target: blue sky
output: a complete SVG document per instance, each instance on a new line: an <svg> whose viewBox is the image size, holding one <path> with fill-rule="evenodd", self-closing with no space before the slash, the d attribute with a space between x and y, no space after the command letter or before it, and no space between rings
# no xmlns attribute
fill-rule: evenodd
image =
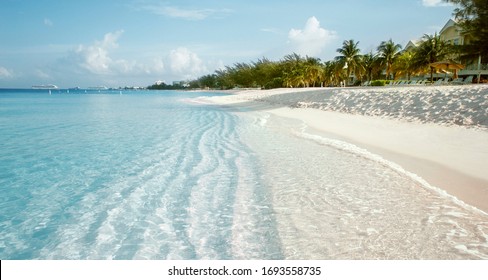
<svg viewBox="0 0 488 280"><path fill-rule="evenodd" d="M359 46L364 53L374 50L381 42L390 39L404 46L410 40L439 31L452 15L453 8L440 0L301 0L297 1L269 0L210 0L190 1L120 0L116 1L100 0L69 1L65 0L0 0L0 87L29 87L36 84L55 84L61 87L111 86L146 86L160 80L170 83L175 80L192 79L237 62L251 62L263 57L277 60L292 52L317 57L323 61L332 60L344 40L353 39L360 42Z"/></svg>

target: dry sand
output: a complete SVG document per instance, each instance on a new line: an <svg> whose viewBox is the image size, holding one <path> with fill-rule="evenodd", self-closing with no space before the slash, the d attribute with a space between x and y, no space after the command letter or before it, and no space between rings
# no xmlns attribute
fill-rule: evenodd
<svg viewBox="0 0 488 280"><path fill-rule="evenodd" d="M265 91L255 90L233 92L229 95L209 98L201 102L211 101L215 103L244 110L257 110L271 113L277 116L303 121L314 132L330 138L345 141L365 149L401 166L406 170L418 175L435 187L440 188L468 204L488 213L488 130L483 128L469 128L465 126L456 126L414 121L398 118L390 118L343 113L330 111L330 106L325 109L301 108L295 107L308 107L314 100L299 101L290 99L291 93L297 93L305 95L312 94L317 103L323 101L315 88L306 89L281 89ZM488 110L485 106L488 93L488 86L429 87L415 88L416 93L427 96L447 91L454 92L460 96L471 91L476 91L480 100L473 111L484 120ZM339 95L346 95L356 89L322 89L325 93ZM402 88L380 89L385 92L395 91L401 94L412 92L412 88ZM371 90L362 96L378 97Z"/></svg>

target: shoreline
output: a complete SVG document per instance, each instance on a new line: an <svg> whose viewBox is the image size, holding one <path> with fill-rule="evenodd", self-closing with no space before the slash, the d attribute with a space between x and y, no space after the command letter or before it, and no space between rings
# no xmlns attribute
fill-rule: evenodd
<svg viewBox="0 0 488 280"><path fill-rule="evenodd" d="M272 114L276 116L301 121L314 133L325 137L350 143L367 150L389 161L399 165L407 171L419 176L432 186L441 190L469 205L488 214L488 175L484 171L488 165L488 131L426 123L412 123L400 120L327 111L313 108L290 108L295 104L286 104L287 100L281 100L279 104L266 102L265 96L272 96L274 100L291 93L306 93L310 91L317 91L317 87L305 89L283 89L268 91L242 91L223 96L207 98L202 100L244 112L249 111L260 111Z"/></svg>

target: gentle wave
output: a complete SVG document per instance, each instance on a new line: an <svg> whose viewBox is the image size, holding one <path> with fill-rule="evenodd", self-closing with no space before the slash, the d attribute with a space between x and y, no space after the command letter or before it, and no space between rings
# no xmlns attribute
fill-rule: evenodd
<svg viewBox="0 0 488 280"><path fill-rule="evenodd" d="M301 122L281 118L258 112L247 128L243 131L244 139L257 154L264 173L263 182L272 188L273 206L285 258L294 259L475 259L488 257L488 222L486 214L429 185L417 175L408 172L399 166L356 146L309 133Z"/></svg>
<svg viewBox="0 0 488 280"><path fill-rule="evenodd" d="M321 144L325 145L347 152L355 154L378 163L412 179L427 189L431 190L441 196L449 199L460 206L468 210L473 211L488 217L488 213L485 212L473 206L468 204L456 197L447 193L446 191L434 186L430 184L424 179L418 175L408 171L396 163L389 161L378 155L370 152L353 144L338 140L327 138L314 134L306 133L307 126L305 124L300 132L296 132L296 135L305 139L309 139Z"/></svg>

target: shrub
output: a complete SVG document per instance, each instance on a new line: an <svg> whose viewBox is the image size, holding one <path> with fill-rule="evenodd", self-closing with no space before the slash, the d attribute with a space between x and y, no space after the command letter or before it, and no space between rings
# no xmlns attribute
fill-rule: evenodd
<svg viewBox="0 0 488 280"><path fill-rule="evenodd" d="M385 86L386 83L385 80L375 80L371 82L371 86Z"/></svg>

